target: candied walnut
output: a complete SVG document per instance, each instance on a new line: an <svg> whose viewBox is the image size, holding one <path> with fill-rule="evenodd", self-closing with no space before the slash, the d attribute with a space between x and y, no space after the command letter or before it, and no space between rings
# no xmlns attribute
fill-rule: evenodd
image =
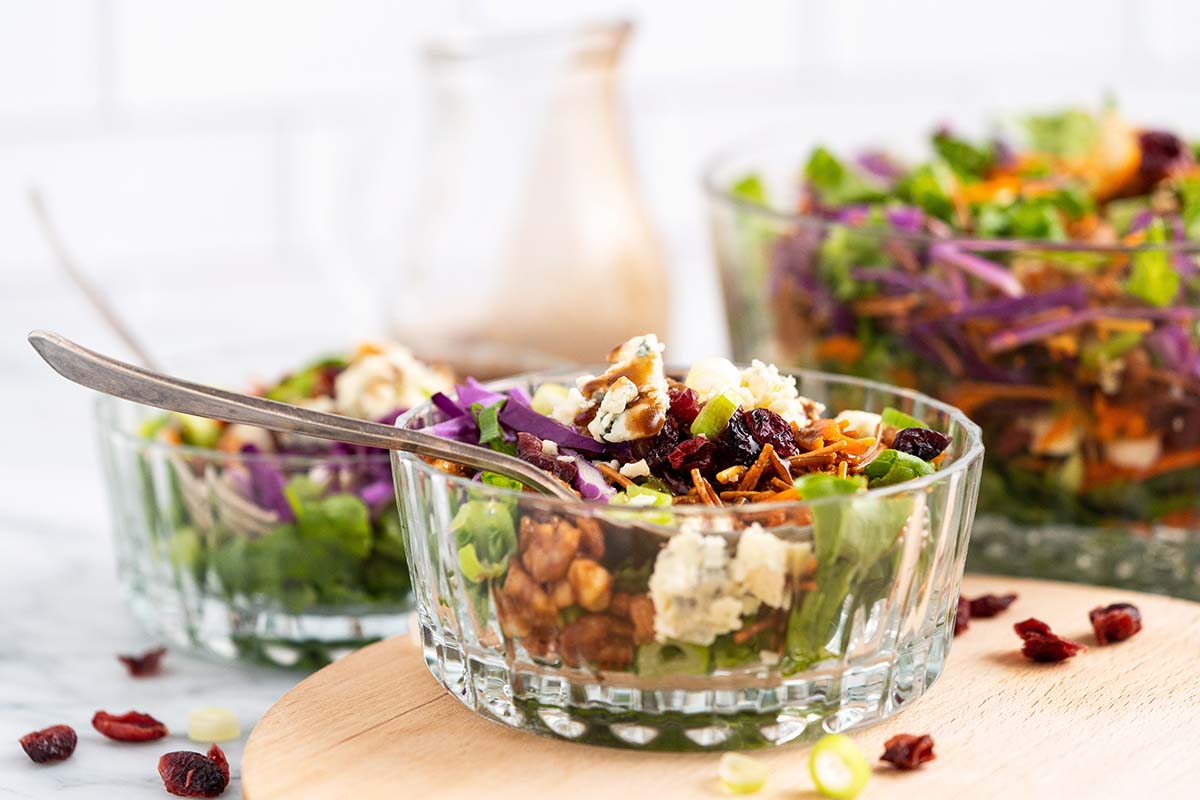
<svg viewBox="0 0 1200 800"><path fill-rule="evenodd" d="M604 557L605 547L604 537L599 522L594 519L583 517L577 517L574 523L579 530L581 535L580 542L579 554L597 561Z"/></svg>
<svg viewBox="0 0 1200 800"><path fill-rule="evenodd" d="M936 758L933 751L934 742L931 736L927 734L918 736L909 734L899 734L888 739L885 743L885 750L880 759L892 764L900 770L915 770L923 764Z"/></svg>
<svg viewBox="0 0 1200 800"><path fill-rule="evenodd" d="M117 654L117 659L123 663L132 677L143 677L158 674L161 669L161 661L168 650L164 647L160 647L146 651L140 655Z"/></svg>
<svg viewBox="0 0 1200 800"><path fill-rule="evenodd" d="M992 618L1005 610L1018 598L1015 593L1001 595L987 594L969 600L969 610L971 618Z"/></svg>
<svg viewBox="0 0 1200 800"><path fill-rule="evenodd" d="M145 713L130 711L122 715L114 715L99 710L93 717L92 724L94 728L108 738L120 741L148 741L158 739L167 735L168 731L163 723Z"/></svg>
<svg viewBox="0 0 1200 800"><path fill-rule="evenodd" d="M54 725L38 731L31 732L21 737L18 741L30 759L36 763L44 763L64 760L71 756L75 749L77 742L76 732L68 725Z"/></svg>
<svg viewBox="0 0 1200 800"><path fill-rule="evenodd" d="M645 594L632 596L629 602L629 616L633 626L633 632L634 642L639 645L653 642L655 638L654 622L655 610L653 602L649 595Z"/></svg>
<svg viewBox="0 0 1200 800"><path fill-rule="evenodd" d="M560 609L569 607L576 604L576 599L574 590L569 579L561 579L551 587L549 593L556 607Z"/></svg>
<svg viewBox="0 0 1200 800"><path fill-rule="evenodd" d="M970 605L970 601L965 598L960 596L958 600L955 616L953 636L957 636L964 632L968 629L971 615Z"/></svg>
<svg viewBox="0 0 1200 800"><path fill-rule="evenodd" d="M629 594L620 592L613 592L609 608L609 613L623 619L630 619L630 604L633 596Z"/></svg>
<svg viewBox="0 0 1200 800"><path fill-rule="evenodd" d="M559 638L559 647L564 663L573 667L590 665L603 669L623 669L632 664L634 655L633 630L630 623L608 615L598 614L589 614L576 619L564 628Z"/></svg>
<svg viewBox="0 0 1200 800"><path fill-rule="evenodd" d="M589 611L599 612L608 608L611 600L613 579L611 573L595 561L588 559L577 559L571 565L568 572L568 578L578 604Z"/></svg>
<svg viewBox="0 0 1200 800"><path fill-rule="evenodd" d="M503 631L507 636L519 638L554 629L556 622L557 608L552 599L521 567L518 559L512 558L510 562L504 586L494 592L498 617Z"/></svg>
<svg viewBox="0 0 1200 800"><path fill-rule="evenodd" d="M541 522L527 516L522 518L519 535L519 547L523 566L536 581L544 583L554 582L564 577L579 548L582 533L578 528L556 517L549 521Z"/></svg>
<svg viewBox="0 0 1200 800"><path fill-rule="evenodd" d="M1088 613L1098 644L1104 645L1125 640L1139 632L1142 628L1140 612L1137 607L1126 603L1118 603L1103 607L1097 607Z"/></svg>
<svg viewBox="0 0 1200 800"><path fill-rule="evenodd" d="M1087 649L1083 645L1060 637L1053 633L1047 624L1034 618L1030 618L1014 625L1014 629L1023 640L1022 653L1032 661L1044 663L1052 663L1064 661Z"/></svg>
<svg viewBox="0 0 1200 800"><path fill-rule="evenodd" d="M228 765L222 752L220 762L215 759L197 752L187 751L172 751L161 756L158 763L158 771L165 787L168 792L177 796L207 798L217 797L223 793L228 784Z"/></svg>

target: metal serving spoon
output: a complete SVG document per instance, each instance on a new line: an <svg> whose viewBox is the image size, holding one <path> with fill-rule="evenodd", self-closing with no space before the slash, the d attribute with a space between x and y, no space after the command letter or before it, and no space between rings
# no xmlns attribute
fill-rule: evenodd
<svg viewBox="0 0 1200 800"><path fill-rule="evenodd" d="M38 330L27 336L32 346L52 368L67 379L102 393L175 412L378 448L408 452L494 472L519 481L540 492L563 499L578 500L578 496L550 474L515 457L475 445L445 439L426 433L317 411L190 382L121 361L90 350L56 333Z"/></svg>

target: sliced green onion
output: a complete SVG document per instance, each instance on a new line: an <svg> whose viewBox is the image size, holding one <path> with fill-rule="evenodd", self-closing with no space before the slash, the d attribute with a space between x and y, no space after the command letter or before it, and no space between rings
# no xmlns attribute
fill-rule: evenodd
<svg viewBox="0 0 1200 800"><path fill-rule="evenodd" d="M871 768L859 749L848 736L841 734L827 734L817 742L810 754L809 761L810 772L816 788L822 795L839 800L848 800L858 795L865 786L871 774Z"/></svg>
<svg viewBox="0 0 1200 800"><path fill-rule="evenodd" d="M929 426L923 422L897 409L890 407L886 407L881 413L881 418L884 425L898 429L913 428L928 428Z"/></svg>
<svg viewBox="0 0 1200 800"><path fill-rule="evenodd" d="M636 505L638 503L632 499L639 497L645 497L650 498L650 504L657 506L671 506L673 501L672 496L669 492L665 492L646 486L634 484L626 488L625 492L630 502Z"/></svg>
<svg viewBox="0 0 1200 800"><path fill-rule="evenodd" d="M561 384L547 383L538 387L531 400L532 408L539 413L547 416L551 415L555 407L567 398L569 391L567 387Z"/></svg>
<svg viewBox="0 0 1200 800"><path fill-rule="evenodd" d="M652 678L678 674L695 675L707 674L709 670L711 652L709 646L690 644L681 642L646 643L637 648L636 663L637 672L640 676Z"/></svg>
<svg viewBox="0 0 1200 800"><path fill-rule="evenodd" d="M691 425L690 431L693 436L705 435L710 440L715 439L723 432L729 421L740 405L740 398L735 394L727 390L708 400Z"/></svg>
<svg viewBox="0 0 1200 800"><path fill-rule="evenodd" d="M762 789L768 779L770 768L760 760L734 752L728 752L723 755L718 765L718 777L723 787L729 792L739 794L752 794Z"/></svg>

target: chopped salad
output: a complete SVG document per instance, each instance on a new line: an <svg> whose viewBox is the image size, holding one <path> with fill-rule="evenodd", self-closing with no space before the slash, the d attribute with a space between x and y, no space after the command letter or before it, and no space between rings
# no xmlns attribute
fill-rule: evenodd
<svg viewBox="0 0 1200 800"><path fill-rule="evenodd" d="M747 211L740 217L747 264L765 257L765 285L776 348L791 360L921 388L962 408L983 427L989 452L980 508L1026 522L1064 522L1080 524L1151 523L1200 527L1200 148L1171 132L1139 127L1110 109L1097 113L1073 110L1023 119L1009 132L976 141L943 127L930 136L930 158L909 164L878 150L844 158L821 146L811 152L788 208L804 215L788 231L768 230ZM784 200L768 197L762 176L750 173L730 188L745 203L779 206Z"/></svg>
<svg viewBox="0 0 1200 800"><path fill-rule="evenodd" d="M427 431L513 454L555 476L587 502L577 510L550 511L520 502L519 495L467 491L457 502L450 526L459 574L481 631L495 618L503 635L532 659L574 667L629 671L648 677L778 665L790 673L839 654L853 610L869 611L890 589L910 519L916 524L918 547L926 546L924 504L907 493L876 498L865 490L912 480L937 471L953 438L894 408L878 413L849 409L828 417L823 404L799 395L795 378L757 360L744 369L721 357L697 361L680 381L667 375L656 335L634 337L610 352L606 371L578 376L572 385L551 383L499 392L469 380L447 393L434 394ZM693 515L674 516L674 508L698 505L746 509L725 519L736 538L714 533ZM439 462L437 466L488 485L521 490L520 482ZM808 506L783 501L815 501L834 496L845 501Z"/></svg>
<svg viewBox="0 0 1200 800"><path fill-rule="evenodd" d="M396 605L406 600L411 588L399 516L396 507L387 451L177 414L166 414L149 419L140 431L144 437L174 445L185 445L210 451L198 457L183 449L168 456L173 475L170 508L153 516L175 521L166 550L175 567L191 572L200 587L209 587L209 574L229 602L278 604L293 614L316 607ZM391 424L408 407L453 384L449 372L420 363L408 350L395 344L365 343L347 357L322 358L253 392L268 398L319 410Z"/></svg>

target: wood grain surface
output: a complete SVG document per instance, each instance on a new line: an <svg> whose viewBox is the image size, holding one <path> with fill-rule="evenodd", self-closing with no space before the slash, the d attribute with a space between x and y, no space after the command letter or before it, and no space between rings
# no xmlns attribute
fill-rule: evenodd
<svg viewBox="0 0 1200 800"><path fill-rule="evenodd" d="M884 740L897 732L933 734L937 759L915 772L901 773L881 763L860 798L1151 798L1200 798L1200 604L1112 589L988 576L967 578L964 595L1016 591L1020 598L1005 614L990 620L977 620L956 640L945 674L913 707L890 720L852 734L870 760L879 758ZM718 755L644 753L572 744L511 730L478 717L436 685L409 639L392 639L366 648L305 679L273 706L255 727L246 747L242 771L247 800L323 798L546 798L584 800L703 798L725 796L715 778ZM1022 658L1012 624L1031 615L1047 621L1058 634L1086 643L1090 650L1063 664L1037 665ZM818 798L807 771L808 746L797 744L755 753L773 768L767 785L755 798ZM1119 601L1134 602L1143 611L1144 631L1124 643L1097 647L1086 615L1090 608Z"/></svg>

